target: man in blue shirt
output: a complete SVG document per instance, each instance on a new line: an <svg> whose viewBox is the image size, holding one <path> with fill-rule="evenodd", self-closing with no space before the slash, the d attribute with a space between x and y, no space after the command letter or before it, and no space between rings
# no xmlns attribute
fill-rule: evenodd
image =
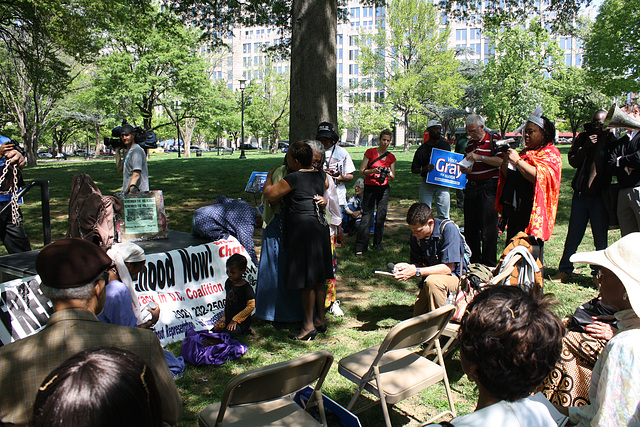
<svg viewBox="0 0 640 427"><path fill-rule="evenodd" d="M394 277L398 280L406 280L412 277L419 277L421 281L419 285L420 290L414 307L413 316L424 314L440 307L446 305L449 294L457 295L460 277L466 268L464 264L464 248L462 238L456 225L452 222L445 224L442 235L440 230L443 219L434 219L431 209L426 203L414 203L409 209L407 215L407 222L412 232L410 239L411 252L410 257L410 263L398 263L394 269Z"/></svg>
<svg viewBox="0 0 640 427"><path fill-rule="evenodd" d="M7 207L0 216L0 238L3 242L6 248L8 253L14 253L27 251L31 250L30 243L23 226L23 217L16 200L13 206L7 206L11 204L12 196L19 191L19 187L24 184L22 178L21 172L22 168L26 162L24 151L16 145L8 138L0 135L0 209Z"/></svg>

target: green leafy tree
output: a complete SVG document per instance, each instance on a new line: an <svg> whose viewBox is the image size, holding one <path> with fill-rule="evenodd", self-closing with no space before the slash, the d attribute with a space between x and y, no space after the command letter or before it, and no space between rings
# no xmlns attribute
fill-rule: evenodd
<svg viewBox="0 0 640 427"><path fill-rule="evenodd" d="M487 117L490 124L498 127L503 137L510 126L520 124L536 106L543 105L546 116L553 117L557 112L557 100L550 89L552 81L550 77L557 69L561 69L563 64L557 42L551 40L548 32L535 19L525 28L515 25L490 29L485 32L491 39L495 49L495 55L490 58L483 71L475 80L481 99L481 110Z"/></svg>
<svg viewBox="0 0 640 427"><path fill-rule="evenodd" d="M39 139L52 125L51 116L81 70L80 65L90 62L102 46L101 37L111 25L130 13L141 10L148 4L144 1L114 1L106 3L93 0L79 0L72 3L49 0L23 0L0 3L0 98L5 110L9 112L17 126L26 149L29 164L35 164Z"/></svg>
<svg viewBox="0 0 640 427"><path fill-rule="evenodd" d="M144 129L153 129L154 108L162 106L171 120L171 124L180 128L180 138L185 144L185 157L190 155L189 144L196 124L201 114L205 113L207 101L211 94L207 61L198 55L199 41L198 31L183 24L173 14L156 11L147 13L144 19L145 25L133 27L126 21L116 36L109 41L106 51L110 52L98 60L97 84L100 89L99 96L105 109L115 116L135 122L137 118L141 118ZM155 126L165 126L169 123L162 123Z"/></svg>
<svg viewBox="0 0 640 427"><path fill-rule="evenodd" d="M386 23L388 31L380 31L375 34L362 36L360 42L360 61L363 74L371 77L373 87L386 91L386 99L402 117L404 124L409 123L409 116L422 108L422 104L429 101L444 104L455 105L463 93L464 80L458 72L459 63L455 58L455 53L447 47L449 29L441 30L439 26L441 16L435 6L423 0L392 0L388 6ZM408 140L401 141L408 150ZM373 43L369 43L369 36Z"/></svg>
<svg viewBox="0 0 640 427"><path fill-rule="evenodd" d="M584 46L585 52L585 63L589 72L589 77L592 85L599 88L605 93L612 96L616 96L626 92L640 92L640 38L638 34L638 16L640 16L640 2L623 0L605 0L600 8L594 24L586 34Z"/></svg>
<svg viewBox="0 0 640 427"><path fill-rule="evenodd" d="M352 95L352 100L353 106L347 110L343 110L342 115L341 126L354 130L356 135L355 140L358 146L363 137L367 138L372 135L377 136L382 129L390 128L393 116L388 105L368 100L361 95Z"/></svg>
<svg viewBox="0 0 640 427"><path fill-rule="evenodd" d="M290 95L290 88L289 75L277 72L276 68L269 63L260 69L261 78L252 80L248 86L245 95L251 97L251 103L246 109L246 113L257 125L258 133L264 132L270 136L271 144L269 148L273 154L277 151L278 144L283 134L287 134L289 115Z"/></svg>
<svg viewBox="0 0 640 427"><path fill-rule="evenodd" d="M561 73L556 76L556 85L558 89L557 93L561 117L565 120L574 138L583 124L590 121L595 112L602 109L606 109L607 97L598 90L588 85L586 77L587 70L574 67L569 67Z"/></svg>

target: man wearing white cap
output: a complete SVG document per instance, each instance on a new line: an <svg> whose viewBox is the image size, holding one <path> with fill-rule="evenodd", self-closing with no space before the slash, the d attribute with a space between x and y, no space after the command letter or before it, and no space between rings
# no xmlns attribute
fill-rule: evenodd
<svg viewBox="0 0 640 427"><path fill-rule="evenodd" d="M436 120L430 120L427 126L427 130L429 134L429 139L418 148L414 156L411 168L411 172L415 174L420 174L422 178L421 186L419 192L419 201L426 204L431 208L433 200L435 199L437 215L440 219L449 218L450 204L450 196L448 188L440 185L428 183L426 181L427 174L434 169L434 165L430 163L433 148L435 148L447 151L451 151L450 145L446 139L442 137L441 132L442 127L440 122Z"/></svg>
<svg viewBox="0 0 640 427"><path fill-rule="evenodd" d="M635 232L627 235L604 250L574 254L569 260L574 263L585 263L602 267L597 276L603 303L613 307L618 310L615 314L619 331L608 343L596 364L592 374L589 395L590 405L558 409L564 413L568 412L571 424L597 426L623 426L640 425L640 413L637 409L640 405L640 319L640 251L640 232Z"/></svg>

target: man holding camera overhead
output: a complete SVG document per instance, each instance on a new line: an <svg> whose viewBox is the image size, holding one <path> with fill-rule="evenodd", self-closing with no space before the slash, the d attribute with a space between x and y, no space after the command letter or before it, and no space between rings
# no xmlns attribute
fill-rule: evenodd
<svg viewBox="0 0 640 427"><path fill-rule="evenodd" d="M562 257L558 267L558 273L549 278L555 282L561 282L571 277L573 270L573 265L569 259L577 250L586 230L586 226L590 221L596 250L603 250L607 248L608 216L602 197L602 192L610 185L611 177L607 170L607 156L616 144L616 139L612 132L603 130L603 124L608 113L601 109L594 114L591 122L584 125L585 131L580 133L573 142L568 154L568 161L576 170L572 183L573 193L569 224ZM597 274L597 270L593 269L591 275Z"/></svg>
<svg viewBox="0 0 640 427"><path fill-rule="evenodd" d="M461 168L462 172L468 175L465 190L464 219L465 223L464 232L466 240L472 252L471 263L480 263L490 266L495 266L497 257L498 215L495 209L495 202L500 166L502 162L503 152L492 153L491 144L492 138L497 139L496 135L492 135L486 131L483 118L474 114L467 117L465 127L469 140L466 150L465 159L473 163L469 168Z"/></svg>
<svg viewBox="0 0 640 427"><path fill-rule="evenodd" d="M124 124L120 130L120 138L124 145L124 148L120 147L116 148L115 155L117 170L123 173L123 184L122 193L125 194L133 192L149 191L149 184L146 154L144 150L139 144L135 143L135 129L129 124Z"/></svg>

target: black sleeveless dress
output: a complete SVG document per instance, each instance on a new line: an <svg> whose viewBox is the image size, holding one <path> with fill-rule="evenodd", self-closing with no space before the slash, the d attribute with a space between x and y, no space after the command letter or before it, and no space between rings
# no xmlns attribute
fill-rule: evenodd
<svg viewBox="0 0 640 427"><path fill-rule="evenodd" d="M311 288L316 284L333 278L332 260L329 228L327 224L324 210L319 208L314 200L314 195L323 195L325 188L325 173L321 171L303 172L299 171L290 174L283 178L294 189L284 197L286 206L284 232L284 240L287 252L287 287L293 289Z"/></svg>

